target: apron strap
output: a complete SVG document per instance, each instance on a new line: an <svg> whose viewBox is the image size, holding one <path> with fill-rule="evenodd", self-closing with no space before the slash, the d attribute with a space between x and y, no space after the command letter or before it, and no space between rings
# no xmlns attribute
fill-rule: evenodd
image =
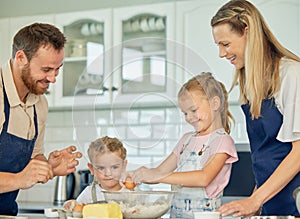
<svg viewBox="0 0 300 219"><path fill-rule="evenodd" d="M97 202L97 198L96 189L97 182L94 180L92 183L92 191L91 189L92 199L93 203Z"/></svg>
<svg viewBox="0 0 300 219"><path fill-rule="evenodd" d="M204 143L202 148L199 152L198 155L202 155L203 152L218 138L222 135L225 135L226 133L224 129L220 129L222 130L217 130L216 132L212 133L208 140L206 140L208 141Z"/></svg>

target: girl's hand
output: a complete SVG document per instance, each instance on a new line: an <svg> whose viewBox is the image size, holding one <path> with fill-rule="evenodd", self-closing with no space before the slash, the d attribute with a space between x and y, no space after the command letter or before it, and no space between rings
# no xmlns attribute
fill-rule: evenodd
<svg viewBox="0 0 300 219"><path fill-rule="evenodd" d="M159 183L159 179L163 178L162 174L156 169L154 168L148 168L143 166L132 172L132 178L133 182L137 184L144 183Z"/></svg>
<svg viewBox="0 0 300 219"><path fill-rule="evenodd" d="M261 207L256 200L254 200L250 195L250 197L240 200L236 200L222 205L217 211L221 213L222 216L232 215L234 217L239 217L243 216L244 217L249 217L255 215L259 215L260 213L260 207Z"/></svg>
<svg viewBox="0 0 300 219"><path fill-rule="evenodd" d="M131 172L125 172L127 171L123 172L122 172L119 180L119 184L123 187L126 188L124 183L125 183L127 177L131 177Z"/></svg>
<svg viewBox="0 0 300 219"><path fill-rule="evenodd" d="M135 184L130 176L127 176L127 177L123 183L126 188L126 189L133 190L136 186L136 184Z"/></svg>
<svg viewBox="0 0 300 219"><path fill-rule="evenodd" d="M76 151L76 147L75 146L71 146L69 147L59 151L54 151L50 153L48 160L49 163L52 167L54 175L59 176L64 176L76 171L76 167L79 163L77 159L82 157L82 153L78 152L74 152Z"/></svg>
<svg viewBox="0 0 300 219"><path fill-rule="evenodd" d="M123 187L127 189L132 190L136 187L137 184L133 182L131 175L132 175L132 172L123 172L121 175L120 179L119 180L119 184Z"/></svg>

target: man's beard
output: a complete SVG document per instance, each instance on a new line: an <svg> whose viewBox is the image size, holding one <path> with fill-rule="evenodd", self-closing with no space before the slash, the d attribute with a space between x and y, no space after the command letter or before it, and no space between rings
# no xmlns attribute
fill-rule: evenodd
<svg viewBox="0 0 300 219"><path fill-rule="evenodd" d="M28 89L30 93L32 93L36 95L41 95L47 92L47 88L41 88L37 86L37 81L34 80L31 75L31 70L29 64L27 64L22 71L21 78L23 82Z"/></svg>

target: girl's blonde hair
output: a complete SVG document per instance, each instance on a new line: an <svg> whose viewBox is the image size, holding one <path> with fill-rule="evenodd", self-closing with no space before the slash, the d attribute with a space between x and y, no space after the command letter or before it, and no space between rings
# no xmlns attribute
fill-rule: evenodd
<svg viewBox="0 0 300 219"><path fill-rule="evenodd" d="M240 99L243 104L250 103L250 110L252 115L252 119L257 118L261 116L261 104L263 99L272 98L278 91L280 86L279 69L280 60L283 56L300 62L300 58L282 46L271 32L262 15L254 5L245 0L232 0L222 6L211 20L211 26L213 27L220 24L229 24L232 31L240 35L244 34L246 27L247 29L247 42L245 52L245 66L241 69L236 69L235 76L230 90L230 92L238 81L240 89Z"/></svg>
<svg viewBox="0 0 300 219"><path fill-rule="evenodd" d="M106 136L101 138L100 138L90 143L88 150L88 155L91 163L95 161L95 159L98 154L102 154L110 152L119 152L119 155L121 159L125 160L126 158L126 149L123 145L121 141L120 142L117 138L113 138Z"/></svg>
<svg viewBox="0 0 300 219"><path fill-rule="evenodd" d="M231 113L229 112L228 107L228 94L224 85L224 84L218 81L213 77L211 73L208 72L204 73L204 72L192 78L184 84L181 88L178 93L178 98L182 95L187 91L189 92L194 91L198 91L202 93L204 95L210 100L215 96L219 97L220 101L220 106L219 110L221 115L222 123L223 126L225 130L229 135L230 132L231 124L230 120L234 122L234 119Z"/></svg>

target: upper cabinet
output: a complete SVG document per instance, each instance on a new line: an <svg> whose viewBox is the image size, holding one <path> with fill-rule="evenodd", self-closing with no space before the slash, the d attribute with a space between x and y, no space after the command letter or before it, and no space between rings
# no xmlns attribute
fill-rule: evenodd
<svg viewBox="0 0 300 219"><path fill-rule="evenodd" d="M113 60L113 86L114 90L113 95L113 104L121 104L125 103L136 104L141 103L146 104L147 102L153 104L169 101L174 97L174 88L173 84L175 80L174 64L173 60L174 55L173 50L170 46L175 39L175 3L163 3L161 4L156 4L131 7L118 8L113 10L113 33L114 45L112 49L114 55Z"/></svg>
<svg viewBox="0 0 300 219"><path fill-rule="evenodd" d="M0 20L1 63L5 62L10 56L13 35L22 27L33 22L43 22L52 23L59 27L68 39L65 48L65 59L56 83L51 85L47 96L50 106L108 106L121 105L125 106L174 104L177 100L177 93L182 84L195 75L202 72L211 71L229 90L234 74L234 68L228 60L219 58L218 47L213 40L210 23L211 18L224 3L224 0L193 0L189 1L177 1L164 3L105 9L49 15L9 18ZM274 0L270 1L254 0L252 2L259 8L273 32L282 44L296 54L300 55L300 0ZM237 85L229 95L229 102L238 102L239 93Z"/></svg>
<svg viewBox="0 0 300 219"><path fill-rule="evenodd" d="M111 53L105 51L111 47L111 16L112 14L110 9L106 9L104 10L99 10L70 13L59 14L55 16L55 23L65 35L67 39L67 42L65 46L65 57L64 64L57 79L55 97L55 106L76 106L106 104L110 102L111 78L109 74L111 65Z"/></svg>
<svg viewBox="0 0 300 219"><path fill-rule="evenodd" d="M284 0L286 1L278 0L267 1L261 0L255 0L254 3L260 10L271 30L275 36L283 46L287 48L294 53L300 56L300 0Z"/></svg>
<svg viewBox="0 0 300 219"><path fill-rule="evenodd" d="M228 90L230 88L234 73L234 67L225 59L220 59L219 56L218 48L213 39L210 23L211 18L224 3L224 1L220 0L211 1L209 0L205 0L201 1L195 1L177 2L177 27L176 31L178 43L179 41L184 45L184 49L181 51L182 59L184 63L184 68L191 70L177 73L183 75L183 80L186 81L194 75L206 71L212 72L216 77L218 79L223 82ZM237 86L229 96L230 101L237 101L239 92Z"/></svg>

